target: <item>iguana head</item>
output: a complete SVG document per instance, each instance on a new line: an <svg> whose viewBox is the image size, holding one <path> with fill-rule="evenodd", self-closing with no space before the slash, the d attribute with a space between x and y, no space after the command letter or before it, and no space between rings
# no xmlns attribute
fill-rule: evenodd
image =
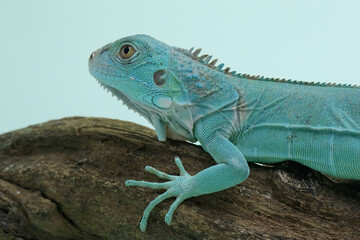
<svg viewBox="0 0 360 240"><path fill-rule="evenodd" d="M165 44L146 35L135 35L120 39L104 46L91 54L89 60L89 71L106 89L110 91L125 103L128 107L142 115L152 123L157 133L159 140L166 140L166 136L175 139L184 139L196 142L193 132L193 127L196 120L214 111L228 102L222 100L221 95L225 95L220 91L226 91L226 82L216 80L225 78L218 75L222 72L215 71L210 67L200 61L195 61L188 52ZM231 94L228 90L227 95ZM212 98L208 98L210 94Z"/></svg>

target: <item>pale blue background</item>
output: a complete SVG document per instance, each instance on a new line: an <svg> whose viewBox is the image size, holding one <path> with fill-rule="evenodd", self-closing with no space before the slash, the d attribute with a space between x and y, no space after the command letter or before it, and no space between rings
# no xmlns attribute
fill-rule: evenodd
<svg viewBox="0 0 360 240"><path fill-rule="evenodd" d="M360 84L359 62L360 52L360 1L302 0L204 1L73 1L36 1L0 0L0 82L0 133L24 127L33 124L69 116L93 116L123 119L150 126L145 120L125 107L100 87L88 73L86 60L92 51L111 41L131 34L142 33L150 35L171 45L187 48L194 46L203 48L204 52L212 54L234 70L244 73L310 81L349 83Z"/></svg>

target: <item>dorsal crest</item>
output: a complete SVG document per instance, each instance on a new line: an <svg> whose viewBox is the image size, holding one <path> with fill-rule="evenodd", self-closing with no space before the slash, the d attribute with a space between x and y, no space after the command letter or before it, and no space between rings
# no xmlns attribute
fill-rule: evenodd
<svg viewBox="0 0 360 240"><path fill-rule="evenodd" d="M245 78L255 80L282 82L307 85L320 86L344 87L351 88L360 88L360 85L346 84L331 83L323 82L313 82L301 81L289 79L271 78L258 75L254 75L239 73L235 71L230 71L230 67L223 68L225 64L221 63L216 66L215 64L218 62L218 59L214 59L210 61L213 56L207 54L199 55L202 49L200 47L194 51L194 46L188 50L180 48L176 48L174 49L182 53L196 61L200 62L210 68L226 74L241 78Z"/></svg>

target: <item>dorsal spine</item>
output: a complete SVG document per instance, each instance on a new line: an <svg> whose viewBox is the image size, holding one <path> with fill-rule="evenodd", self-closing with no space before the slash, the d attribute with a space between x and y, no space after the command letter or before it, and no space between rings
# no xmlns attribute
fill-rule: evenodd
<svg viewBox="0 0 360 240"><path fill-rule="evenodd" d="M207 54L199 55L202 49L200 47L194 51L194 46L188 50L180 48L175 47L174 49L199 62L209 67L210 68L226 74L241 78L245 78L253 80L267 81L282 82L297 84L328 87L335 87L356 88L360 88L360 85L344 84L330 83L322 82L324 83L316 82L310 82L294 80L282 78L283 79L277 78L270 78L258 75L252 75L248 74L236 73L236 71L230 71L230 67L223 68L225 64L221 63L215 67L215 65L219 59L215 59L210 62L212 56Z"/></svg>

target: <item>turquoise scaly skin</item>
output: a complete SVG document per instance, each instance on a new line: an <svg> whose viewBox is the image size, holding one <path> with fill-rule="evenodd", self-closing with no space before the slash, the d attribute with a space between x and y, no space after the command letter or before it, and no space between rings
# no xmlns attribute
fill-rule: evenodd
<svg viewBox="0 0 360 240"><path fill-rule="evenodd" d="M92 53L89 59L89 69L91 74L107 89L119 98L130 108L139 113L153 125L160 141L164 141L168 138L179 140L199 141L204 149L211 154L217 164L192 176L187 173L178 157L174 160L180 171L180 176L169 175L147 165L146 170L168 181L160 183L130 180L125 181L126 186L138 186L167 190L151 202L145 210L139 228L145 232L150 211L158 204L169 197L176 197L165 217L165 223L170 224L174 212L180 203L188 198L224 190L244 181L249 176L249 168L247 162L274 163L289 160L295 161L330 176L346 179L360 179L360 88L356 86L300 82L281 79L272 79L229 72L229 68L222 69L224 64L215 65L217 60L210 61L211 56L206 55L198 56L200 50L186 50L169 46L146 35L134 35L115 41Z"/></svg>

